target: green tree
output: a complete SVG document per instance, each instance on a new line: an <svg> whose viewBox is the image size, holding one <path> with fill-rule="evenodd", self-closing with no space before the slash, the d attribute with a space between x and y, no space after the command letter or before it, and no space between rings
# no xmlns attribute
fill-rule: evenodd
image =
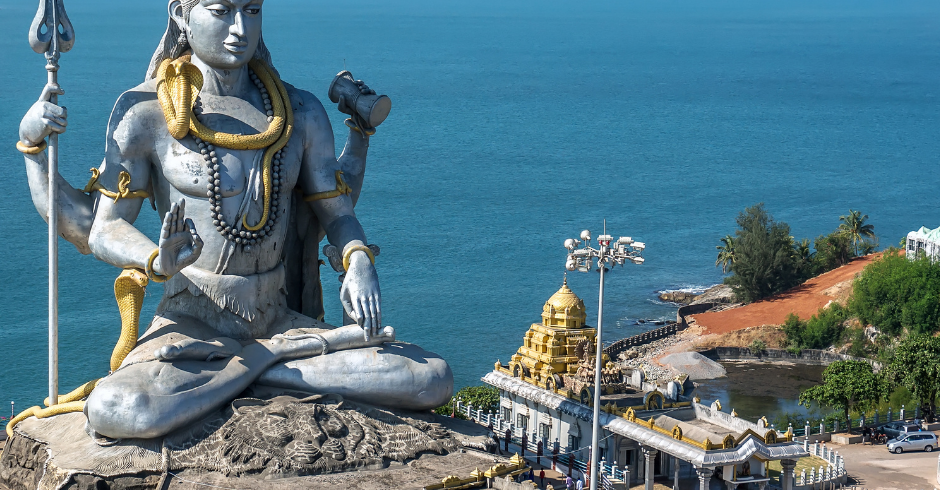
<svg viewBox="0 0 940 490"><path fill-rule="evenodd" d="M752 302L772 295L790 288L799 282L795 269L793 249L789 226L783 222L776 222L761 203L744 210L736 220L739 228L734 239L734 261L731 266L732 275L724 281L730 285L739 299L746 302Z"/></svg>
<svg viewBox="0 0 940 490"><path fill-rule="evenodd" d="M934 333L940 325L940 263L933 262L924 256L911 261L895 249L891 249L867 266L853 285L853 293L849 301L848 306L852 314L856 315L863 324L874 325L887 334L898 335L906 328L915 333Z"/></svg>
<svg viewBox="0 0 940 490"><path fill-rule="evenodd" d="M730 270L735 261L734 250L734 237L730 235L727 235L721 239L722 245L716 246L718 253L715 265L716 267L721 266L723 274L727 274Z"/></svg>
<svg viewBox="0 0 940 490"><path fill-rule="evenodd" d="M924 334L913 334L901 341L897 347L886 371L887 377L892 381L908 389L913 396L919 400L928 421L932 423L936 410L936 401L940 391L940 338Z"/></svg>
<svg viewBox="0 0 940 490"><path fill-rule="evenodd" d="M865 411L885 399L889 393L887 385L883 378L873 371L872 365L867 362L850 360L851 361L837 361L829 365L823 372L823 383L801 392L799 399L800 403L808 408L815 402L820 405L842 411L845 421L849 418L850 410Z"/></svg>
<svg viewBox="0 0 940 490"><path fill-rule="evenodd" d="M849 214L844 216L840 216L840 221L842 222L839 226L839 231L847 235L852 242L855 256L859 256L859 242L869 239L873 241L875 238L874 225L864 223L868 219L868 215L862 215L860 211L850 210Z"/></svg>
<svg viewBox="0 0 940 490"><path fill-rule="evenodd" d="M829 235L821 235L815 239L815 247L814 274L816 275L824 273L847 264L851 259L855 257L850 237L848 235L837 230Z"/></svg>
<svg viewBox="0 0 940 490"><path fill-rule="evenodd" d="M810 243L809 239L804 238L798 242L795 242L793 248L793 256L796 270L796 274L799 278L801 282L811 278L814 274L815 254Z"/></svg>

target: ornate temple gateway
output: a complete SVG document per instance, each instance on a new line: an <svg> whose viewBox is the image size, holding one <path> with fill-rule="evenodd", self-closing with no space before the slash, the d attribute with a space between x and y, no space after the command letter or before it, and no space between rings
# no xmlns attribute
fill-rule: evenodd
<svg viewBox="0 0 940 490"><path fill-rule="evenodd" d="M706 405L690 393L694 385L682 373L663 387L647 382L642 372L622 368L605 356L602 376L600 453L605 475L627 484L644 481L647 489L652 489L655 478L671 478L675 482L694 473L702 490L708 489L712 477L720 478L730 490L746 484L753 484L762 489L768 484L768 462L779 460L783 469L779 485L786 490L793 490L796 459L809 455L804 446L794 441L792 429L782 432L770 427L765 418L753 423L723 411L719 401ZM586 459L592 434L593 362L596 345L596 330L585 325L585 303L565 284L544 304L541 323L533 324L524 336L523 344L505 366L499 362L482 380L500 391L500 412L479 422L492 426L498 435L545 448L545 454L571 454L573 458Z"/></svg>
<svg viewBox="0 0 940 490"><path fill-rule="evenodd" d="M569 289L565 278L563 285L543 306L542 323L534 323L524 337L523 344L506 367L497 362L495 370L529 382L544 389L581 400L588 400L591 396L594 377L594 366L596 329L585 326L586 314L584 302ZM602 372L602 381L606 390L611 393L622 391L623 387L620 383L622 375L620 367L611 362L607 355L603 354L605 366Z"/></svg>

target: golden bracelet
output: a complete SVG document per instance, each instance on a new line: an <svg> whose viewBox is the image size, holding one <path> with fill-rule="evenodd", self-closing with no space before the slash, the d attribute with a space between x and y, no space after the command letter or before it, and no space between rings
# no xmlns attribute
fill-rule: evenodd
<svg viewBox="0 0 940 490"><path fill-rule="evenodd" d="M350 264L350 257L353 252L357 251L361 251L365 252L374 266L375 258L373 252L367 246L361 245L355 245L349 247L344 251L343 256L343 264L344 270L348 271Z"/></svg>
<svg viewBox="0 0 940 490"><path fill-rule="evenodd" d="M156 274L153 269L154 260L155 261L159 254L159 248L156 248L150 256L146 268L146 273L149 279L154 282L161 283L166 282L169 278L169 276L161 275Z"/></svg>
<svg viewBox="0 0 940 490"><path fill-rule="evenodd" d="M352 118L347 118L344 122L346 126L352 130L363 134L363 129L356 125ZM365 129L364 135L371 136L375 134L376 130L374 128L370 129Z"/></svg>
<svg viewBox="0 0 940 490"><path fill-rule="evenodd" d="M16 146L17 150L25 154L33 155L38 154L45 150L47 148L47 144L43 139L38 145L34 146L28 146L24 144L20 141L17 141Z"/></svg>

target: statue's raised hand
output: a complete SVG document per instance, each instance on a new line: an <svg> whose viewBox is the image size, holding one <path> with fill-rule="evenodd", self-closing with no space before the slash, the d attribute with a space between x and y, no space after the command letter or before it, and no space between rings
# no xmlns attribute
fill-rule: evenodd
<svg viewBox="0 0 940 490"><path fill-rule="evenodd" d="M355 251L350 257L350 263L341 290L341 300L347 313L364 330L364 339L367 343L371 337L379 335L382 330L381 323L381 294L376 270L368 255L361 251Z"/></svg>
<svg viewBox="0 0 940 490"><path fill-rule="evenodd" d="M39 100L33 104L21 121L19 132L20 141L27 146L36 146L52 132L60 134L65 132L67 124L67 108L55 105L49 101L52 95L61 95L65 93L57 84L47 84L44 88Z"/></svg>
<svg viewBox="0 0 940 490"><path fill-rule="evenodd" d="M196 261L200 255L204 244L197 232L193 220L185 218L185 200L181 199L178 203L173 203L170 210L165 215L162 226L158 245L159 253L153 264L153 269L156 274L167 276L173 275Z"/></svg>

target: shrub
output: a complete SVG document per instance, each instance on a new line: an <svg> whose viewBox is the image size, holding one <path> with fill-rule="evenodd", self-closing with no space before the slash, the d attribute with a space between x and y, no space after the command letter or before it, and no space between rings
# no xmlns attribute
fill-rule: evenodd
<svg viewBox="0 0 940 490"><path fill-rule="evenodd" d="M750 345L750 349L753 354L759 355L765 351L767 347L765 342L760 339L755 339Z"/></svg>
<svg viewBox="0 0 940 490"><path fill-rule="evenodd" d="M867 357L871 352L871 347L868 338L863 330L865 329L858 328L847 331L846 340L851 343L851 344L848 350L848 354L855 357Z"/></svg>
<svg viewBox="0 0 940 490"><path fill-rule="evenodd" d="M472 405L474 410L482 409L484 413L492 412L494 414L498 412L499 400L499 391L495 387L487 386L472 386L463 388L456 393L447 404L434 410L437 414L450 416L454 411L454 407L457 399L462 400L463 406ZM457 413L457 418L466 419L465 415Z"/></svg>
<svg viewBox="0 0 940 490"><path fill-rule="evenodd" d="M800 320L797 316L791 313L787 318L783 326L783 330L787 338L788 346L800 349L823 349L830 346L842 337L844 329L844 323L847 317L847 311L836 302L827 307L822 308L807 321Z"/></svg>
<svg viewBox="0 0 940 490"><path fill-rule="evenodd" d="M914 333L934 333L940 325L940 263L931 262L929 258L921 257L914 260L909 260L895 249L888 251L879 259L868 265L853 286L853 295L849 302L849 309L864 324L876 325L885 333L896 335L907 329Z"/></svg>

